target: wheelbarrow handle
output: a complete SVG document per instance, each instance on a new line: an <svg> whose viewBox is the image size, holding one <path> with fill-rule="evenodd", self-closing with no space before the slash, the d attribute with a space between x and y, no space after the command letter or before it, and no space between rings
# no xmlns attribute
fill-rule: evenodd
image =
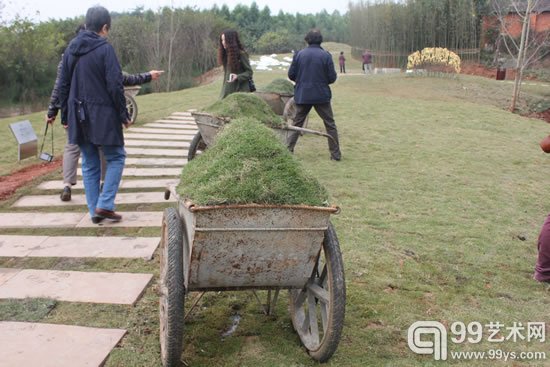
<svg viewBox="0 0 550 367"><path fill-rule="evenodd" d="M334 138L328 134L314 130L299 127L291 125L288 125L284 127L284 129L289 130L295 131L299 132L312 134L326 137L334 141Z"/></svg>

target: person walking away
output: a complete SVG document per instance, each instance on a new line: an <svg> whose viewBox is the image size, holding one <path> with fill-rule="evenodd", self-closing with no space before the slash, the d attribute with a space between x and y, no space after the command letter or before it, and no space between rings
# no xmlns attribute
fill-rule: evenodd
<svg viewBox="0 0 550 367"><path fill-rule="evenodd" d="M538 255L535 267L534 279L540 282L550 283L550 213L546 219L541 229L538 239ZM540 146L545 153L550 153L550 135L540 142Z"/></svg>
<svg viewBox="0 0 550 367"><path fill-rule="evenodd" d="M67 134L67 141L64 148L63 157L63 188L60 197L61 201L71 201L71 186L75 185L77 181L77 173L78 161L80 157L80 149L78 145L69 143ZM60 107L58 95L59 84L63 62L62 58L58 65L56 80L52 90L46 118L46 123L52 124L56 119ZM145 73L133 74L123 73L123 86L131 86L144 84L153 80L157 80L164 71L154 70ZM100 151L101 165L101 181L104 182L106 165L101 149ZM62 126L67 130L67 121L61 121ZM82 24L77 30L76 34L85 28Z"/></svg>
<svg viewBox="0 0 550 367"><path fill-rule="evenodd" d="M337 76L331 55L320 46L323 40L321 32L313 28L304 38L308 46L295 54L288 71L288 78L295 82L295 92L294 97L296 108L295 126L302 127L307 116L313 107L324 122L326 132L333 138L328 140L331 159L337 161L341 159L337 128L333 116L331 104L332 93L329 84L335 83ZM296 132L289 137L289 150L293 152L300 133Z"/></svg>
<svg viewBox="0 0 550 367"><path fill-rule="evenodd" d="M220 36L218 50L218 64L223 66L224 76L220 99L224 98L230 94L236 92L250 92L249 80L251 80L253 75L253 71L250 65L249 57L241 43L238 32L234 30L224 30Z"/></svg>
<svg viewBox="0 0 550 367"><path fill-rule="evenodd" d="M88 9L86 16L86 30L82 31L72 40L64 53L59 90L59 97L62 114L62 121L67 121L70 144L79 144L82 156L82 172L88 209L93 223L98 223L105 219L119 222L123 217L116 213L114 202L119 186L126 157L122 127L132 125L126 106L122 81L122 72L113 47L105 40L111 28L111 18L107 8L95 6ZM100 165L99 150L101 146L106 162L105 180L103 189L100 193Z"/></svg>
<svg viewBox="0 0 550 367"><path fill-rule="evenodd" d="M345 68L345 62L346 60L344 56L344 51L340 52L339 59L340 73L346 73Z"/></svg>
<svg viewBox="0 0 550 367"><path fill-rule="evenodd" d="M368 49L366 49L362 56L363 65L362 66L365 73L366 74L372 72L372 55Z"/></svg>

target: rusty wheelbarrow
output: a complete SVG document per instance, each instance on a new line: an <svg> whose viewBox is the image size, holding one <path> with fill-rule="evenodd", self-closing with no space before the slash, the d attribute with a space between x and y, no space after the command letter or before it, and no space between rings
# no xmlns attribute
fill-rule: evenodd
<svg viewBox="0 0 550 367"><path fill-rule="evenodd" d="M237 205L197 206L180 198L172 186L165 196L177 195L177 208L165 209L162 225L160 268L160 338L162 362L164 367L173 367L179 364L183 348L184 304L185 296L190 292L252 290L259 301L256 290L267 290L267 304L264 309L265 314L272 313L281 289L288 289L289 310L293 325L303 345L312 358L321 362L327 361L336 350L340 340L344 320L346 295L343 263L337 237L329 217L339 211L339 207L324 207L289 205ZM200 301L201 294L195 298Z"/></svg>
<svg viewBox="0 0 550 367"><path fill-rule="evenodd" d="M198 131L193 138L188 149L188 161L192 160L197 155L201 154L206 148L214 143L215 137L219 131L226 123L230 122L231 118L220 117L202 112L192 112L192 114L198 127ZM323 136L329 139L333 139L331 136L325 133L314 130L298 127L288 124L284 124L280 127L272 127L272 129L280 139L283 144L288 146L291 135L296 132L303 134L311 134Z"/></svg>

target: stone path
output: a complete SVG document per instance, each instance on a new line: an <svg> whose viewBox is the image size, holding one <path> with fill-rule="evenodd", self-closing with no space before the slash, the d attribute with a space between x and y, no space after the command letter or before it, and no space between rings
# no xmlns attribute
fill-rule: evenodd
<svg viewBox="0 0 550 367"><path fill-rule="evenodd" d="M175 168L169 167L171 168L125 168L123 172L123 177L132 176L151 176L155 177L164 176L179 176L181 173L181 167ZM82 176L82 170L79 168L77 171L78 176Z"/></svg>
<svg viewBox="0 0 550 367"><path fill-rule="evenodd" d="M190 131L197 131L197 130L196 126L192 125L188 125L179 123L178 124L158 123L149 123L142 126L149 128L171 129L178 129Z"/></svg>
<svg viewBox="0 0 550 367"><path fill-rule="evenodd" d="M125 150L128 155L141 155L160 156L183 157L187 157L187 149L154 149L140 148L126 147Z"/></svg>
<svg viewBox="0 0 550 367"><path fill-rule="evenodd" d="M48 298L61 301L78 302L124 304L133 305L136 301L152 278L152 274L107 273L101 272L88 272L45 270L26 269L18 271L0 285L0 299Z"/></svg>
<svg viewBox="0 0 550 367"><path fill-rule="evenodd" d="M165 140L176 141L180 140L189 141L193 138L195 134L189 133L191 134L165 134L159 133L161 134L132 133L128 133L124 135L129 139L138 139L161 140Z"/></svg>
<svg viewBox="0 0 550 367"><path fill-rule="evenodd" d="M43 206L47 207L58 206L65 206L86 205L86 199L84 194L73 194L71 201L65 202L61 201L59 195L32 195L24 196L13 204L12 207L38 207ZM117 204L161 203L166 201L163 190L162 192L149 192L127 193L118 193L116 199ZM169 199L169 201L174 201L174 199Z"/></svg>
<svg viewBox="0 0 550 367"><path fill-rule="evenodd" d="M160 178L158 179L136 179L122 180L120 186L121 189L136 188L165 188L168 186L178 182L179 180L176 178ZM60 190L63 186L63 180L57 181L46 181L40 184L37 188L43 190ZM84 189L82 181L78 181L76 185L72 186L72 190ZM182 165L186 163L186 159L182 164Z"/></svg>
<svg viewBox="0 0 550 367"><path fill-rule="evenodd" d="M117 329L108 329L38 323L11 322L4 321L0 323L0 367L22 367L26 366L55 367L83 367L102 366L111 350L117 345L125 334L127 330Z"/></svg>
<svg viewBox="0 0 550 367"><path fill-rule="evenodd" d="M140 210L120 212L124 220L118 223L105 221L98 225L92 223L86 209L81 177L74 189L71 202L60 202L59 191L62 187L61 179L43 182L36 186L36 190L56 190L56 194L38 193L22 197L13 204L14 212L0 213L0 229L15 228L32 229L33 235L0 235L0 257L17 258L47 257L52 258L127 258L136 261L151 260L160 242L160 237L88 236L79 236L78 228L104 228L111 227L128 228L157 227L159 235L163 212L159 211L144 212ZM174 199L165 201L163 188L178 182L182 166L187 163L187 147L198 130L190 113L183 111L140 127L133 127L125 131L127 157L121 189L116 200L117 204L136 205L151 203L165 203L173 206ZM102 366L111 351L120 341L127 331L122 329L109 329L40 323L0 321L0 367L31 366L59 367ZM152 274L85 271L63 271L51 269L30 269L0 268L0 299L48 298L68 302L101 303L134 305L154 278ZM72 229L64 236L40 235L40 230L50 228ZM40 209L66 206L72 210L82 207L80 211L62 212ZM124 189L138 189L140 192L124 192ZM30 207L37 208L32 211L20 211ZM133 177L150 177L150 179L137 179Z"/></svg>
<svg viewBox="0 0 550 367"><path fill-rule="evenodd" d="M161 225L163 212L148 212L141 211L137 212L117 212L123 216L124 220L117 223L106 221L101 222L99 225L92 223L88 214L80 213L58 213L41 213L38 215L34 212L0 213L0 228L86 228L84 227L97 228L98 226L113 227L160 227Z"/></svg>
<svg viewBox="0 0 550 367"><path fill-rule="evenodd" d="M71 236L33 236L11 235L0 235L0 257L76 257L85 258L89 257L104 258L142 258L148 260L152 259L154 252L159 244L160 237L102 237L100 242L97 237Z"/></svg>
<svg viewBox="0 0 550 367"><path fill-rule="evenodd" d="M188 129L190 130L159 128L147 128L135 127L133 128L129 128L127 131L130 133L137 133L160 134L166 134L187 135L194 135L199 130L194 130Z"/></svg>

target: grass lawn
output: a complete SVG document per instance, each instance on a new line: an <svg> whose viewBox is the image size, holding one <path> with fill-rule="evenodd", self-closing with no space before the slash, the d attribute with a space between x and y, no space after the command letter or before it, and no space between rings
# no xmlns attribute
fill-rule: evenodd
<svg viewBox="0 0 550 367"><path fill-rule="evenodd" d="M327 366L425 366L448 365L479 366L512 365L510 361L452 360L436 363L431 356L415 355L407 346L407 328L417 320L437 320L448 326L455 322L503 323L502 335L506 337L513 323L548 322L550 295L544 286L532 280L538 232L550 208L550 195L548 191L549 157L540 150L537 143L550 132L546 122L514 115L502 109L507 103L513 85L475 77L441 78L374 75L341 75L333 88L333 107L340 136L343 157L341 162L331 162L325 138L307 135L300 139L294 154L330 190L332 201L343 209L333 220L343 252L347 285L346 320L340 347ZM278 304L276 317L264 317L252 294L247 292L207 293L186 324L183 359L190 366L312 366L317 365L305 354L291 325L284 292ZM160 364L158 336L158 290L155 280L135 307L80 304L42 300L42 304L0 301L0 319L23 320L128 329L128 334L110 356L105 366L156 366ZM137 97L140 124L178 111L210 105L218 97L221 79L209 85L179 92ZM152 272L158 281L158 253L152 262L137 260L0 259L0 267L24 267L98 271ZM510 352L543 351L550 357L547 342L521 340L490 344L485 333L481 344L448 342L450 351L487 351L492 348ZM13 145L3 144L0 170L3 174L13 169ZM285 74L280 71L254 73L258 88ZM243 317L235 333L226 339L220 336L231 324L231 316L238 313ZM311 113L309 127L323 130L319 116ZM22 118L32 120L36 130L43 127L40 113ZM360 64L348 57L348 73L360 73ZM545 365L544 361L514 361L514 366ZM159 235L156 231L135 229L130 234L146 236ZM0 120L4 141L8 141L5 130L11 120ZM40 192L31 186L18 191L16 195ZM15 198L0 205L0 211L14 211L9 206ZM140 210L160 209L162 204L138 206ZM91 229L81 233L103 235L106 231ZM69 234L61 230L42 230L38 233ZM327 48L340 52L341 45L327 44ZM525 90L542 96L546 90ZM57 127L59 148L64 138ZM123 234L118 230L110 230L109 235ZM3 233L34 233L11 230ZM130 204L119 209L137 209Z"/></svg>

